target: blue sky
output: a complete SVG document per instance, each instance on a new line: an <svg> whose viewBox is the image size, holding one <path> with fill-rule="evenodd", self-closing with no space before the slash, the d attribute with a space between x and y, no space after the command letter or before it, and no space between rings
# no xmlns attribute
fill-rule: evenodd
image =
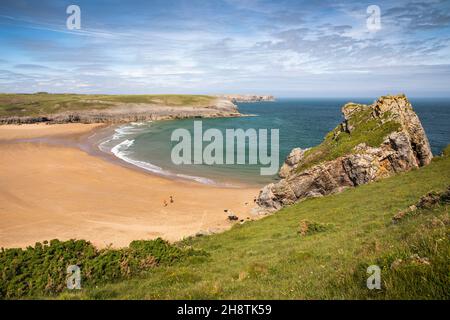
<svg viewBox="0 0 450 320"><path fill-rule="evenodd" d="M169 0L127 1L1 0L0 5L0 92L34 92L38 91L92 93L240 93L273 94L277 96L336 97L373 97L384 94L403 92L411 96L450 96L450 1L434 0L367 1L287 0ZM81 9L81 29L71 31L66 28L66 7L76 3ZM369 5L378 5L381 10L381 29L375 32L368 30L366 22L368 15L365 11Z"/></svg>

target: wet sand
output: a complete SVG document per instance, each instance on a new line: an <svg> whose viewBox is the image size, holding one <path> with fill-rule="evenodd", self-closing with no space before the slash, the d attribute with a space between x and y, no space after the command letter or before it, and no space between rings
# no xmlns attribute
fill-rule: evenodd
<svg viewBox="0 0 450 320"><path fill-rule="evenodd" d="M24 247L39 241L54 239L87 239L100 248L111 244L116 247L127 246L132 240L162 238L173 241L207 230L217 232L228 228L233 224L227 220L226 208L243 219L257 218L251 214L254 196L258 193L258 188L227 188L203 185L193 182L172 180L146 173L98 156L82 143L85 139L98 131L104 125L92 124L70 124L52 125L34 124L15 126L0 126L0 247ZM169 202L172 195L175 202Z"/></svg>

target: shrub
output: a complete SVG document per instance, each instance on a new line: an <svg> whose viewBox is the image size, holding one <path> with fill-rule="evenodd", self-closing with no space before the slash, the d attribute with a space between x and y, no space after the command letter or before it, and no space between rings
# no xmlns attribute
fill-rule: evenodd
<svg viewBox="0 0 450 320"><path fill-rule="evenodd" d="M34 247L28 247L24 249L0 249L0 298L10 298L45 294L52 295L62 291L66 288L67 268L70 264L80 266L82 286L89 286L131 276L159 265L171 264L181 260L185 257L192 255L205 254L191 249L185 250L174 246L159 238L151 241L133 241L128 248L116 249L109 248L100 250L96 249L90 242L83 240L71 240L67 241L51 240L50 242L36 243Z"/></svg>
<svg viewBox="0 0 450 320"><path fill-rule="evenodd" d="M310 235L328 230L330 226L306 220L301 220L299 226L298 232L297 233L302 236Z"/></svg>

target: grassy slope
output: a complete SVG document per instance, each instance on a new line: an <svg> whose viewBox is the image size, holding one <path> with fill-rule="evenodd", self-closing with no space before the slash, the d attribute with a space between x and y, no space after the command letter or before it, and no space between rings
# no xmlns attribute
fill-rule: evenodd
<svg viewBox="0 0 450 320"><path fill-rule="evenodd" d="M66 111L94 109L105 109L109 108L118 102L127 103L144 103L168 106L207 106L217 98L203 95L106 95L90 95L68 94L0 94L0 117L23 116L37 116L57 113Z"/></svg>
<svg viewBox="0 0 450 320"><path fill-rule="evenodd" d="M361 143L365 143L370 146L377 147L383 142L387 135L399 129L400 124L391 120L387 122L388 112L381 118L373 118L371 106L366 106L366 108L354 113L350 118L348 122L354 128L350 134L342 130L340 125L327 134L322 143L306 151L301 165L296 168L297 172L300 172L322 162L332 160L344 155L352 153L354 147Z"/></svg>
<svg viewBox="0 0 450 320"><path fill-rule="evenodd" d="M23 249L18 248L0 249L0 299L7 299L22 298L41 294L54 295L66 289L67 266L76 265L80 267L80 274L84 283L92 286L96 284L131 277L158 266L175 264L189 256L206 254L206 253L193 250L183 250L159 238L154 240L134 241L126 248L115 249L111 248L97 249L89 242L82 240L75 240L61 241L57 240L45 241Z"/></svg>
<svg viewBox="0 0 450 320"><path fill-rule="evenodd" d="M306 298L437 298L449 299L450 269L448 263L450 256L449 232L448 225L431 223L435 219L448 220L448 206L440 206L436 209L407 219L396 225L391 224L391 219L394 214L412 204L430 190L444 190L450 183L450 157L436 159L429 166L380 181L348 190L340 194L308 200L284 209L273 215L257 221L235 226L232 230L221 234L187 240L185 244L210 252L210 257L195 257L177 266L157 268L137 278L93 288L86 288L77 293L63 293L59 298L147 298L187 298L191 299L208 298L285 298L289 299ZM375 292L366 288L366 267L375 263L382 267L382 280L383 290ZM398 272L390 269L391 262L398 258L407 258L416 253L431 260L431 266L407 264ZM326 231L302 237L297 234L299 223L303 219L327 225Z"/></svg>

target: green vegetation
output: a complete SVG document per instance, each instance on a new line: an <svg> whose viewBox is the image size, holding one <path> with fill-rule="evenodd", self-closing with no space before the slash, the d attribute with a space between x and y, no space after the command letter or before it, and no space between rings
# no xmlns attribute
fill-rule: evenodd
<svg viewBox="0 0 450 320"><path fill-rule="evenodd" d="M173 107L182 106L191 106L196 107L207 106L213 102L216 98L212 96L198 95L178 95L174 94L170 95L94 95L37 93L35 94L0 94L0 117L25 116L40 116L58 113L68 111L90 110L94 109L98 110L107 109L115 106L119 103L142 103Z"/></svg>
<svg viewBox="0 0 450 320"><path fill-rule="evenodd" d="M217 98L205 95L180 95L172 94L170 95L121 95L101 96L103 101L119 102L126 103L145 103L158 105L171 106L207 106Z"/></svg>
<svg viewBox="0 0 450 320"><path fill-rule="evenodd" d="M0 253L0 298L13 298L41 294L56 294L66 289L66 270L69 265L77 265L81 270L81 275L84 285L90 286L136 275L142 271L147 270L163 265L171 265L189 256L204 255L205 253L189 249L183 250L158 238L151 241L133 241L128 248L120 249L110 249L98 250L89 242L82 240L73 240L67 241L51 240L50 242L38 243L33 247L29 247L25 250L19 249L2 249Z"/></svg>
<svg viewBox="0 0 450 320"><path fill-rule="evenodd" d="M64 291L55 296L61 299L229 299L237 298L248 299L414 299L450 299L450 228L449 208L448 199L430 207L418 208L416 213L393 223L393 217L410 206L418 203L420 198L432 191L441 192L448 188L450 179L450 157L435 157L429 166L407 172L379 181L347 190L341 193L320 198L309 199L281 210L260 220L237 224L230 230L221 234L185 239L174 247L175 252L187 252L183 259L161 259L159 266L125 276L118 271L106 272L110 268L102 267L95 270L96 280L85 278L93 263L83 266L82 291ZM25 257L12 263L2 253L1 270L28 270L26 274L38 277L42 273L47 282L50 275L39 268L39 263L33 264ZM370 290L366 288L367 267L374 264L381 268L382 290ZM27 282L19 275L12 277L2 271L2 291ZM50 295L56 291L33 290L30 295L35 298ZM306 221L312 231L303 236L299 234L299 226ZM140 247L146 242L136 242L129 248L142 253L147 251ZM87 256L86 249L64 255ZM105 259L112 262L113 270L121 270L117 266L118 259ZM164 255L151 250L153 256L160 257ZM59 259L49 255L48 259L55 262ZM14 296L21 292L14 289Z"/></svg>
<svg viewBox="0 0 450 320"><path fill-rule="evenodd" d="M344 155L352 153L354 148L361 143L365 143L369 146L373 147L377 147L381 144L388 134L399 130L400 124L394 121L388 119L390 113L385 113L382 118L375 118L371 116L372 112L371 108L368 108L355 112L348 121L348 126L355 128L349 133L343 130L340 125L330 132L327 135L321 144L306 151L301 165L296 168L297 172L300 172L322 162L332 160Z"/></svg>
<svg viewBox="0 0 450 320"><path fill-rule="evenodd" d="M79 292L66 292L58 298L71 299L87 298L92 299L118 298L133 299L223 299L227 298L322 299L450 299L450 271L449 208L447 203L440 204L394 224L391 219L400 211L416 203L421 197L431 191L442 191L448 187L450 179L450 157L438 157L428 166L376 182L350 189L338 194L320 198L310 199L283 209L276 213L261 220L236 225L229 231L220 234L186 239L178 245L208 252L209 256L193 257L171 266L164 266L120 282L85 288ZM382 269L382 290L370 290L366 288L367 266L377 263ZM333 226L304 236L298 235L299 223L305 220L323 226ZM395 267L391 267L399 259L403 260Z"/></svg>
<svg viewBox="0 0 450 320"><path fill-rule="evenodd" d="M445 157L449 157L450 155L450 145L449 145L443 150L442 155Z"/></svg>
<svg viewBox="0 0 450 320"><path fill-rule="evenodd" d="M319 232L323 232L331 228L329 227L331 226L323 224L314 222L307 220L301 220L300 223L299 227L298 232L299 235L304 236L311 235Z"/></svg>

